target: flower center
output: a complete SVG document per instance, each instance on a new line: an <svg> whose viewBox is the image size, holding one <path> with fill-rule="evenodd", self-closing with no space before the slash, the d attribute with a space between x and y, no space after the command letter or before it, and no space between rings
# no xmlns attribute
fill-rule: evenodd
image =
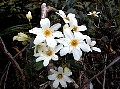
<svg viewBox="0 0 120 89"><path fill-rule="evenodd" d="M78 30L79 29L75 26L74 25L73 31L77 32Z"/></svg>
<svg viewBox="0 0 120 89"><path fill-rule="evenodd" d="M58 79L62 79L63 78L63 74L61 73L60 72L57 76Z"/></svg>
<svg viewBox="0 0 120 89"><path fill-rule="evenodd" d="M70 20L69 17L65 17L65 19L69 21Z"/></svg>
<svg viewBox="0 0 120 89"><path fill-rule="evenodd" d="M51 56L53 54L52 50L48 50L47 52L46 50L46 55L49 56Z"/></svg>
<svg viewBox="0 0 120 89"><path fill-rule="evenodd" d="M70 43L72 47L73 46L77 46L78 44L78 40L76 39L72 39Z"/></svg>
<svg viewBox="0 0 120 89"><path fill-rule="evenodd" d="M93 16L96 16L96 14L94 13L90 14Z"/></svg>
<svg viewBox="0 0 120 89"><path fill-rule="evenodd" d="M52 33L50 29L49 28L45 29L44 29L43 35L44 33L45 37L49 37Z"/></svg>

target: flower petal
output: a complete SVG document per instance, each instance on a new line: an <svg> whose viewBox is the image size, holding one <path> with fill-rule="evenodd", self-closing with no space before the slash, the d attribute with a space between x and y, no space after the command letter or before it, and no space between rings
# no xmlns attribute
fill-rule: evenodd
<svg viewBox="0 0 120 89"><path fill-rule="evenodd" d="M56 14L60 15L62 18L66 17L65 13L61 10L59 10L59 13Z"/></svg>
<svg viewBox="0 0 120 89"><path fill-rule="evenodd" d="M93 46L96 44L96 41L92 41L90 45Z"/></svg>
<svg viewBox="0 0 120 89"><path fill-rule="evenodd" d="M90 50L90 46L84 42L81 42L79 45L80 48L85 52L89 52Z"/></svg>
<svg viewBox="0 0 120 89"><path fill-rule="evenodd" d="M44 60L43 65L46 66L49 64L50 59L48 58L44 58Z"/></svg>
<svg viewBox="0 0 120 89"><path fill-rule="evenodd" d="M75 14L70 13L66 16L69 17L71 20L71 18L75 18Z"/></svg>
<svg viewBox="0 0 120 89"><path fill-rule="evenodd" d="M61 26L61 24L59 23L55 24L49 28L52 29L50 30L54 31L58 30Z"/></svg>
<svg viewBox="0 0 120 89"><path fill-rule="evenodd" d="M53 87L56 88L58 87L59 83L58 79L57 81L56 79L53 83Z"/></svg>
<svg viewBox="0 0 120 89"><path fill-rule="evenodd" d="M35 45L39 44L45 40L45 38L46 37L37 35L34 41L34 44L37 44Z"/></svg>
<svg viewBox="0 0 120 89"><path fill-rule="evenodd" d="M65 37L70 39L74 38L72 31L68 28L64 29L63 28L63 32L65 36Z"/></svg>
<svg viewBox="0 0 120 89"><path fill-rule="evenodd" d="M63 36L62 32L58 31L57 31L53 33L53 37L57 37L58 38L63 37Z"/></svg>
<svg viewBox="0 0 120 89"><path fill-rule="evenodd" d="M72 82L70 78L64 75L63 78L64 81L68 82Z"/></svg>
<svg viewBox="0 0 120 89"><path fill-rule="evenodd" d="M55 49L55 53L56 53L61 49L64 47L62 46L64 45L60 44L56 46Z"/></svg>
<svg viewBox="0 0 120 89"><path fill-rule="evenodd" d="M94 47L92 47L92 50L99 52L101 52L100 48Z"/></svg>
<svg viewBox="0 0 120 89"><path fill-rule="evenodd" d="M58 56L57 55L53 55L52 60L56 60L54 61L58 60Z"/></svg>
<svg viewBox="0 0 120 89"><path fill-rule="evenodd" d="M34 28L30 30L29 29L29 33L32 33L37 35L41 35L42 31L42 29L40 28L34 27L36 28Z"/></svg>
<svg viewBox="0 0 120 89"><path fill-rule="evenodd" d="M53 69L50 69L50 72L55 74L56 72L57 74L57 71Z"/></svg>
<svg viewBox="0 0 120 89"><path fill-rule="evenodd" d="M63 47L60 51L60 56L63 56L67 54L68 53L70 53L70 51L69 47Z"/></svg>
<svg viewBox="0 0 120 89"><path fill-rule="evenodd" d="M57 43L55 39L51 36L52 37L49 37L46 39L47 45L53 48L57 45Z"/></svg>
<svg viewBox="0 0 120 89"><path fill-rule="evenodd" d="M64 88L67 87L67 85L65 81L61 80L59 81L63 88L64 86Z"/></svg>
<svg viewBox="0 0 120 89"><path fill-rule="evenodd" d="M78 31L83 31L87 30L87 29L85 25L80 25L82 26L78 26Z"/></svg>
<svg viewBox="0 0 120 89"><path fill-rule="evenodd" d="M78 32L74 32L75 38L79 40L80 41L86 39L86 35L81 34L83 33Z"/></svg>
<svg viewBox="0 0 120 89"><path fill-rule="evenodd" d="M82 51L81 50L73 49L72 51L74 59L78 61L82 55Z"/></svg>
<svg viewBox="0 0 120 89"><path fill-rule="evenodd" d="M44 58L42 57L38 57L36 60L36 62L38 62L44 60Z"/></svg>
<svg viewBox="0 0 120 89"><path fill-rule="evenodd" d="M86 41L89 46L91 43L91 38L88 36L86 36Z"/></svg>
<svg viewBox="0 0 120 89"><path fill-rule="evenodd" d="M43 18L45 19L41 19L40 24L40 25L42 28L43 29L51 27L50 26L50 20L47 18Z"/></svg>
<svg viewBox="0 0 120 89"><path fill-rule="evenodd" d="M53 75L48 75L48 79L51 80L55 80L56 78L56 74L51 74Z"/></svg>
<svg viewBox="0 0 120 89"><path fill-rule="evenodd" d="M77 19L72 17L70 20L69 24L71 25L69 26L78 26L78 24Z"/></svg>
<svg viewBox="0 0 120 89"><path fill-rule="evenodd" d="M62 67L58 67L58 72L64 73L63 72L63 68Z"/></svg>

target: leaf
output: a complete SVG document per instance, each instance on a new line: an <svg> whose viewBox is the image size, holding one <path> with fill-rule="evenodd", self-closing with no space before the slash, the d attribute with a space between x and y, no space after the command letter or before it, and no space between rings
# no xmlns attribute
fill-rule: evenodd
<svg viewBox="0 0 120 89"><path fill-rule="evenodd" d="M34 65L35 70L39 71L40 69L44 67L43 65L43 61L39 61L41 62L36 62Z"/></svg>
<svg viewBox="0 0 120 89"><path fill-rule="evenodd" d="M25 71L25 75L28 77L31 77L32 75L32 66L29 62L28 64L26 64L24 71Z"/></svg>

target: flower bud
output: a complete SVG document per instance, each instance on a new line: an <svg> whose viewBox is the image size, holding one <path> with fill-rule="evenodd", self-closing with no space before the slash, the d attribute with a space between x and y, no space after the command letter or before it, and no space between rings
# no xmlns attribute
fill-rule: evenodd
<svg viewBox="0 0 120 89"><path fill-rule="evenodd" d="M27 19L30 21L32 18L31 12L29 10L28 14L26 14Z"/></svg>

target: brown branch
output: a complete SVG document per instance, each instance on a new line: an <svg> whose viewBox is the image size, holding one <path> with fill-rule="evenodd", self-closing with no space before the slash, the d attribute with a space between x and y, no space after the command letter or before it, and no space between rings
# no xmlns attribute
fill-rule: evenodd
<svg viewBox="0 0 120 89"><path fill-rule="evenodd" d="M14 67L16 71L20 71L18 72L20 73L23 85L23 89L26 89L25 84L25 77L23 71L20 67L19 65L14 58L8 51L6 48L4 43L1 37L0 38L0 47L1 49L5 54L8 59Z"/></svg>
<svg viewBox="0 0 120 89"><path fill-rule="evenodd" d="M118 56L118 57L114 59L111 63L100 72L92 77L92 78L87 81L83 84L84 85L79 88L80 89L84 89L85 85L89 83L91 82L89 81L91 81L97 77L109 68L118 61L120 60L120 56Z"/></svg>

